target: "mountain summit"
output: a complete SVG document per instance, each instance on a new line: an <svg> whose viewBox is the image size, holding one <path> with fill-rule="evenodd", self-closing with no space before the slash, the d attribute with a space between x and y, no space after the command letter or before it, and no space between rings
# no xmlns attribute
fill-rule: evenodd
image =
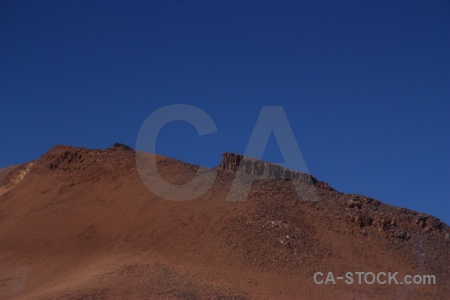
<svg viewBox="0 0 450 300"><path fill-rule="evenodd" d="M134 150L120 143L103 150L95 150L65 146L56 146L33 162L0 169L0 294L3 299L289 299L445 299L450 293L450 228L435 217L403 208L393 207L366 196L341 193L310 175L285 169L277 165L226 152L216 169L217 177L210 189L200 197L187 201L172 201L159 198L144 186L137 172ZM426 285L337 283L319 284L314 282L314 274L332 272L337 276L359 272L398 272L398 279L405 275L434 275L437 283ZM149 154L155 159L161 177L173 184L183 184L193 179L200 167L155 154ZM255 179L245 201L234 202L225 200L239 171L254 177L264 175L266 179ZM300 182L314 188L319 201L300 201L293 182Z"/></svg>

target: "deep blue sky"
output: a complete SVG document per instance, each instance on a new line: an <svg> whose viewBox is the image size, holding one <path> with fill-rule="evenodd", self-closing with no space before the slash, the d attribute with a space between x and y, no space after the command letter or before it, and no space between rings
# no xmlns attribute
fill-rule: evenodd
<svg viewBox="0 0 450 300"><path fill-rule="evenodd" d="M430 213L450 224L450 117L450 1L325 1L284 2L230 1L156 1L147 3L134 1L2 1L0 5L0 132L2 139L0 151L0 167L36 159L57 143L94 148L105 148L117 141L134 146L140 125L149 114L162 106L179 103L195 105L208 112L215 121L219 131L213 135L198 137L194 128L187 123L175 122L162 129L157 150L162 154L206 166L218 165L222 151L243 153L262 105L280 105L284 107L311 174L344 192L364 194L394 205ZM266 160L280 163L282 159L273 136L264 156Z"/></svg>

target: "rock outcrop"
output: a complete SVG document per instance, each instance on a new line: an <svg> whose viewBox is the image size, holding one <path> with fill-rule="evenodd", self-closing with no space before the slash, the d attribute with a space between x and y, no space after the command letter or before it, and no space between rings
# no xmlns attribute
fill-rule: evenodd
<svg viewBox="0 0 450 300"><path fill-rule="evenodd" d="M130 147L124 144L116 142L110 149L119 150L130 151L134 151L133 148Z"/></svg>
<svg viewBox="0 0 450 300"><path fill-rule="evenodd" d="M242 155L231 153L224 153L222 156L222 160L218 168L219 171L225 171L235 173L239 171L249 175L260 177L262 178L275 179L296 180L304 182L315 182L315 179L311 175L304 173L291 170L288 169L276 164L252 158L246 157Z"/></svg>

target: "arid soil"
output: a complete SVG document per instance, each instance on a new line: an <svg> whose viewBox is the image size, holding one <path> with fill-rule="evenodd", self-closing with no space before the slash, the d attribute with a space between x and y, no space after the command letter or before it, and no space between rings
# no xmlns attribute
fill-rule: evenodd
<svg viewBox="0 0 450 300"><path fill-rule="evenodd" d="M58 145L34 162L0 170L0 299L450 299L450 228L433 216L387 205L377 200L360 195L343 194L312 177L310 183L317 193L318 201L301 201L295 191L292 180L286 178L258 180L254 182L246 201L226 201L235 173L235 168L226 164L236 158L227 153L217 169L218 177L209 191L197 199L186 201L172 201L159 198L146 188L138 174L135 161L135 151L123 145L118 144L105 150L92 150ZM335 284L315 284L312 276L317 272L332 272L337 276L359 271L372 272L399 272L399 280L404 274L436 275L436 285L350 284L338 280ZM170 182L179 184L190 182L199 167L161 156L156 156L160 175Z"/></svg>

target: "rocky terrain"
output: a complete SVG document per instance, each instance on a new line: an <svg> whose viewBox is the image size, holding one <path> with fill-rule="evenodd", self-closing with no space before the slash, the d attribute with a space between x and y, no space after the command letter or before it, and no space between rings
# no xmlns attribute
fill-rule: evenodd
<svg viewBox="0 0 450 300"><path fill-rule="evenodd" d="M94 150L58 145L33 162L0 170L0 299L450 299L450 228L435 217L403 208L393 207L365 196L341 193L310 175L287 170L277 165L225 152L216 170L217 178L207 193L190 201L171 201L159 198L145 187L136 170L135 151L126 145L117 144L105 150ZM318 271L342 276L347 272L397 272L401 275L431 274L436 276L436 285L337 284L315 284L312 277ZM155 154L159 172L169 183L182 184L190 181L200 167ZM226 201L238 169L254 179L261 175L267 178L254 181L245 201ZM295 186L304 186L318 198L308 202L309 194L298 195Z"/></svg>

